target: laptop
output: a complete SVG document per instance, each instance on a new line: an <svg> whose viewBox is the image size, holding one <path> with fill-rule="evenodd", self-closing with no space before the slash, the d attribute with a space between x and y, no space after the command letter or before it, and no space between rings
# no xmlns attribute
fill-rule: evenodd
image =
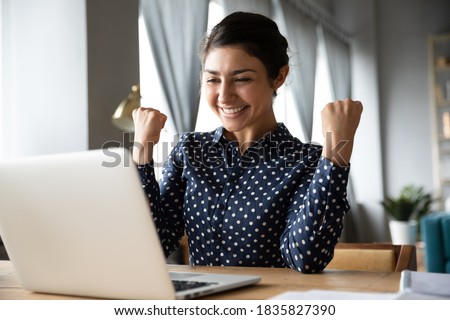
<svg viewBox="0 0 450 320"><path fill-rule="evenodd" d="M250 275L191 273L169 273L152 217L148 200L141 187L137 171L129 152L122 148L115 148L62 154L34 156L0 162L0 234L23 289L37 292L114 299L188 299L257 283L261 277ZM195 288L177 290L180 284Z"/></svg>

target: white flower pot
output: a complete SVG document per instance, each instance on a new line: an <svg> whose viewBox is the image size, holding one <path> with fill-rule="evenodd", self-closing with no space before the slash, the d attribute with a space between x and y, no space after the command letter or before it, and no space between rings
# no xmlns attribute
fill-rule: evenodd
<svg viewBox="0 0 450 320"><path fill-rule="evenodd" d="M393 244L408 244L415 245L417 241L418 226L416 221L399 221L393 220L389 222L391 238Z"/></svg>

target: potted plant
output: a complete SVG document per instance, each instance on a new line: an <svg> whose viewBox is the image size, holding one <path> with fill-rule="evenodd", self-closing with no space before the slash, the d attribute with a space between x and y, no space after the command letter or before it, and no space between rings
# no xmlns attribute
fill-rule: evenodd
<svg viewBox="0 0 450 320"><path fill-rule="evenodd" d="M415 244L417 240L419 219L430 212L430 207L433 201L431 194L424 191L423 187L419 187L412 185L406 185L401 191L399 196L395 198L391 197L388 197L383 201L381 203L388 214L390 215L391 219L389 223L392 241L395 244Z"/></svg>

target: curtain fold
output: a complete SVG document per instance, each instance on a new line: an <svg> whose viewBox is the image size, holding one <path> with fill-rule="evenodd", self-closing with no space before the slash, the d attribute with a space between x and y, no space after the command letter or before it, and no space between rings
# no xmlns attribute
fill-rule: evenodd
<svg viewBox="0 0 450 320"><path fill-rule="evenodd" d="M270 17L272 16L272 9L271 0L220 0L220 4L223 6L225 16L233 12L240 11L258 13Z"/></svg>
<svg viewBox="0 0 450 320"><path fill-rule="evenodd" d="M175 128L178 132L194 131L199 105L199 95L200 87L199 76L201 69L201 65L198 55L201 40L207 28L209 0L140 0L140 13L144 20L158 73L169 109L169 115L173 121Z"/></svg>
<svg viewBox="0 0 450 320"><path fill-rule="evenodd" d="M339 39L323 28L319 25L318 32L320 41L323 41L327 57L331 80L332 84L333 100L343 100L346 98L351 98L351 72L350 49L349 44ZM358 210L358 205L356 199L356 195L353 184L352 179L350 174L347 189L348 199L351 209L344 219L344 229L341 238L342 241L347 242L357 242L353 216Z"/></svg>
<svg viewBox="0 0 450 320"><path fill-rule="evenodd" d="M314 100L315 74L316 70L317 40L317 36L316 23L300 12L288 1L274 0L274 15L279 24L281 32L285 35L289 43L291 54L291 58L290 62L291 68L290 72L292 81L287 83L287 89L291 91L294 102L300 116L300 122L302 126L304 137L307 142L311 141L312 135Z"/></svg>
<svg viewBox="0 0 450 320"><path fill-rule="evenodd" d="M328 60L329 69L331 78L334 96L334 100L338 99L342 100L351 96L351 74L350 51L350 46L346 43L325 30L319 25L319 33L324 41L326 53Z"/></svg>

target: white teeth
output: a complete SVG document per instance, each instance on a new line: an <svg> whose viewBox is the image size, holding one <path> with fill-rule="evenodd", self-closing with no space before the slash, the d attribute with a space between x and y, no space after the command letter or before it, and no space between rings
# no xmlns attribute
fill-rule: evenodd
<svg viewBox="0 0 450 320"><path fill-rule="evenodd" d="M224 113L231 114L236 113L241 111L246 107L244 106L245 107L231 108L221 108Z"/></svg>

